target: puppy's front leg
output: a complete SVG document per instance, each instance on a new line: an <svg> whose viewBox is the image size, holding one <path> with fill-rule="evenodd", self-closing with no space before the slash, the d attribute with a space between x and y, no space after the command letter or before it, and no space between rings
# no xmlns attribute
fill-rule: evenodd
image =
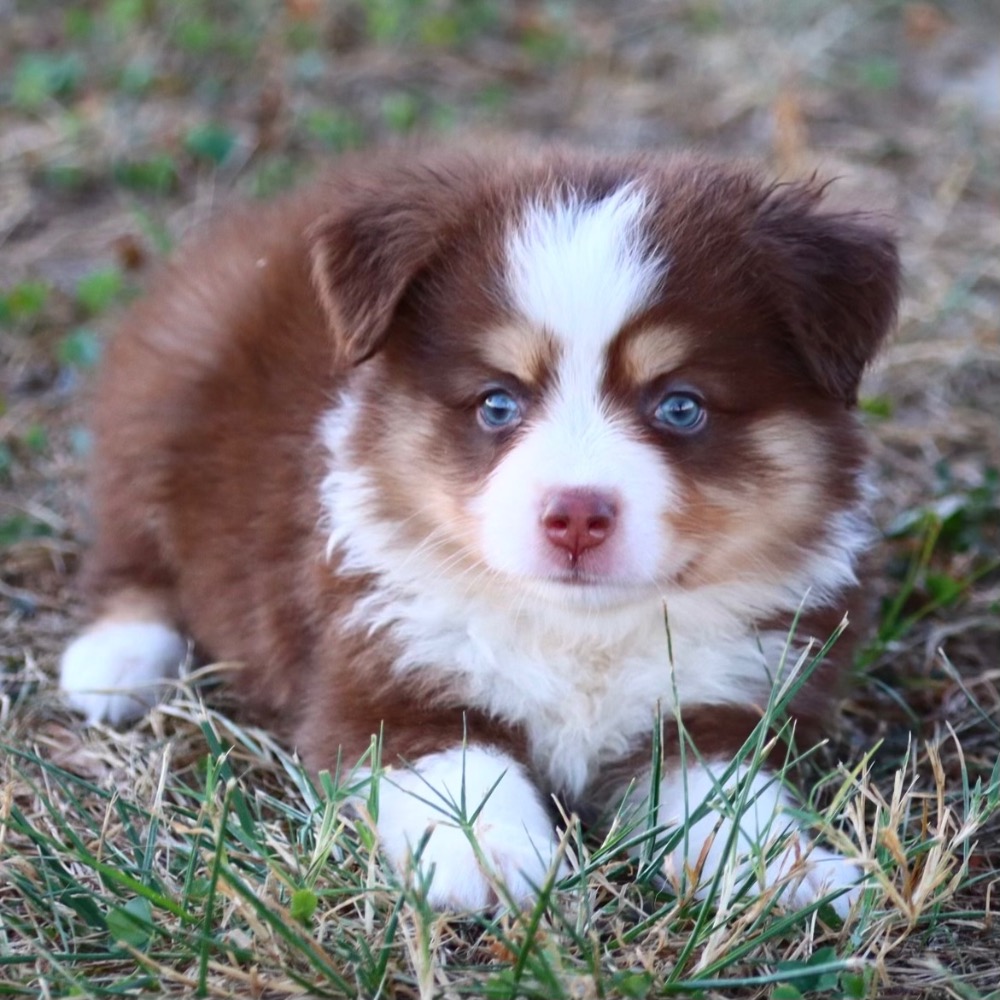
<svg viewBox="0 0 1000 1000"><path fill-rule="evenodd" d="M545 881L559 853L553 825L538 791L518 761L504 751L487 745L471 744L424 755L408 767L392 767L383 773L378 794L377 829L385 853L404 877L430 883L427 895L429 903L438 909L478 910L510 898L518 904L527 902ZM507 891L498 890L498 880Z"/></svg>
<svg viewBox="0 0 1000 1000"><path fill-rule="evenodd" d="M813 844L788 811L795 803L776 775L765 769L749 775L745 767L732 768L728 760L691 762L687 768L672 767L661 781L658 822L667 827L685 826L684 838L667 858L668 877L676 881L686 872L697 881L697 893L702 896L720 868L732 864L737 886L748 881L751 896L781 885L780 899L787 907L803 907L829 894L840 892L831 902L836 912L845 917L856 895L860 872L858 865L837 853Z"/></svg>

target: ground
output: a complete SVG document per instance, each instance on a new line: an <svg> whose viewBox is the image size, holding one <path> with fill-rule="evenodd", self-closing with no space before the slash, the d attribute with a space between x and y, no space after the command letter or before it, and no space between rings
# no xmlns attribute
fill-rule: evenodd
<svg viewBox="0 0 1000 1000"><path fill-rule="evenodd" d="M567 0L283 0L99 0L63 4L0 0L0 867L0 995L122 994L493 996L998 996L1000 938L992 912L1000 873L1000 164L1000 12L981 2L692 0L572 3ZM375 861L364 822L335 810L343 789L310 790L284 751L187 696L129 732L84 728L62 707L51 680L59 649L85 614L73 577L86 541L86 395L89 374L122 306L181 235L232 199L265 197L302 179L340 150L476 130L569 140L605 149L692 147L765 161L777 175L835 177L831 197L893 218L903 247L905 290L897 336L864 385L862 406L874 440L875 514L884 535L867 580L875 613L830 761L844 762L817 805L849 801L847 833L876 885L849 923L745 909L725 917L664 893L625 862L612 841L575 843L581 888L563 887L528 916L455 920L430 915L412 887L399 895Z"/></svg>

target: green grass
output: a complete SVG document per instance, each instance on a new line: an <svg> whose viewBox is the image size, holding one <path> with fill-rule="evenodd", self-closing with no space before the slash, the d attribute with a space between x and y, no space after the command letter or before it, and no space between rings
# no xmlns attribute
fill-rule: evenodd
<svg viewBox="0 0 1000 1000"><path fill-rule="evenodd" d="M985 910L956 909L956 900L974 884L974 839L1000 812L1000 761L986 779L945 775L942 746L916 747L893 774L875 781L872 753L853 768L817 777L828 805L802 804L801 822L864 867L866 889L843 924L823 900L796 910L782 908L783 884L759 891L733 858L695 894L696 872L671 883L664 863L686 832L655 825L656 808L623 807L601 831L584 831L575 816L563 816L563 848L571 873L557 882L554 870L531 908L461 916L437 913L425 902L429 874L415 869L402 878L382 863L373 829L381 774L376 745L361 767L312 780L268 734L236 725L185 688L132 734L96 727L76 736L65 755L26 741L5 747L0 815L0 996L119 996L155 990L181 995L221 996L256 988L271 996L483 996L495 998L714 996L789 998L809 996L878 997L886 958L908 938L987 918ZM718 786L710 801L687 803L692 822L711 809L739 815L750 806L749 788L797 690L828 652L830 643L785 666L765 718L745 746L745 775L729 797ZM456 824L474 842L479 803L438 802L442 823ZM930 766L930 784L917 778L919 757ZM802 771L803 759L789 754L785 769Z"/></svg>

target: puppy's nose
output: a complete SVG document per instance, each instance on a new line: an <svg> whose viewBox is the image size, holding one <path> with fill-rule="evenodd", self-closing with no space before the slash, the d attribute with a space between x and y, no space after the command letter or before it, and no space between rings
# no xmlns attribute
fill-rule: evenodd
<svg viewBox="0 0 1000 1000"><path fill-rule="evenodd" d="M542 510L540 521L545 535L552 544L568 553L571 565L575 565L581 554L602 545L614 531L617 515L617 502L611 494L597 490L587 489L560 490L549 497Z"/></svg>

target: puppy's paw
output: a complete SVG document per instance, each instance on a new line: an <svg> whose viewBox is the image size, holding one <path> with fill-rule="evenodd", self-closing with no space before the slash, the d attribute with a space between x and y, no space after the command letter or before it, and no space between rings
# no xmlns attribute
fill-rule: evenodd
<svg viewBox="0 0 1000 1000"><path fill-rule="evenodd" d="M845 918L858 895L861 867L838 853L812 844L786 813L793 801L773 774L763 771L746 778L736 773L724 782L724 802L719 786L727 765L713 764L666 777L661 788L661 818L670 824L686 822L678 803L687 803L689 815L706 802L712 806L704 816L688 824L685 840L667 860L668 876L673 883L681 882L680 872L693 873L698 883L698 895L703 895L720 870L731 889L743 886L752 897L773 890L785 908L803 908L831 894L838 894L829 901L837 914ZM741 815L736 816L741 800L745 808ZM775 842L783 842L775 854Z"/></svg>
<svg viewBox="0 0 1000 1000"><path fill-rule="evenodd" d="M556 855L557 845L548 829L528 830L523 824L509 823L488 826L477 822L470 832L449 820L440 820L429 827L429 835L417 857L411 849L393 850L385 840L387 849L406 876L418 883L427 884L426 899L435 909L462 912L486 909L510 899L519 906L529 903L545 880Z"/></svg>
<svg viewBox="0 0 1000 1000"><path fill-rule="evenodd" d="M72 641L63 653L60 663L60 685L70 706L83 714L89 723L105 721L118 725L140 717L163 698L169 686L163 682L177 677L187 651L187 644L183 636L166 624L149 621L100 621Z"/></svg>
<svg viewBox="0 0 1000 1000"><path fill-rule="evenodd" d="M552 824L542 805L538 793L517 762L503 753L478 747L445 751L422 758L413 769L384 774L379 792L378 830L383 849L395 867L408 881L427 885L427 901L436 909L461 911L480 910L510 899L519 905L529 902L546 879L559 854Z"/></svg>
<svg viewBox="0 0 1000 1000"><path fill-rule="evenodd" d="M830 901L831 906L842 920L846 917L861 891L860 881L863 873L859 865L838 853L811 843L800 834L791 836L789 843L767 867L766 885L784 885L780 899L786 907L796 909L805 907L829 895L836 894Z"/></svg>

